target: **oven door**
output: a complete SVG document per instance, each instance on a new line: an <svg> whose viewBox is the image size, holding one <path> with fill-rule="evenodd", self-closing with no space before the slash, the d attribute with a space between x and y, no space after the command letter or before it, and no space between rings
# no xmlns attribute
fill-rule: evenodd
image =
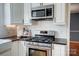
<svg viewBox="0 0 79 59"><path fill-rule="evenodd" d="M28 56L51 56L52 54L52 49L48 47L44 47L40 46L29 45L28 48Z"/></svg>
<svg viewBox="0 0 79 59"><path fill-rule="evenodd" d="M29 48L29 56L47 56L47 51L45 50L33 48Z"/></svg>

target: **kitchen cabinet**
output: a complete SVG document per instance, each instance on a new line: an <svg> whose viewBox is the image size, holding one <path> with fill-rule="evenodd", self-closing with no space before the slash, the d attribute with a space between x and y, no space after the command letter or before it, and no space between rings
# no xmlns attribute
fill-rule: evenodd
<svg viewBox="0 0 79 59"><path fill-rule="evenodd" d="M54 48L52 50L52 56L66 56L66 48L67 50L66 45L56 44L55 45L54 43Z"/></svg>
<svg viewBox="0 0 79 59"><path fill-rule="evenodd" d="M11 56L11 49L12 45L10 44L12 44L11 40L7 39L0 39L0 56Z"/></svg>
<svg viewBox="0 0 79 59"><path fill-rule="evenodd" d="M25 41L14 41L12 45L12 56L26 56L26 50Z"/></svg>
<svg viewBox="0 0 79 59"><path fill-rule="evenodd" d="M44 6L54 4L52 3L32 3L31 6L32 4L32 8L34 8Z"/></svg>
<svg viewBox="0 0 79 59"><path fill-rule="evenodd" d="M26 45L25 42L27 41L19 41L19 56L26 56Z"/></svg>
<svg viewBox="0 0 79 59"><path fill-rule="evenodd" d="M24 3L24 25L32 25L31 14L31 4L29 3Z"/></svg>
<svg viewBox="0 0 79 59"><path fill-rule="evenodd" d="M0 56L12 56L11 53L11 49L8 50L4 52L5 53L0 54Z"/></svg>
<svg viewBox="0 0 79 59"><path fill-rule="evenodd" d="M0 25L4 25L4 3L0 3Z"/></svg>
<svg viewBox="0 0 79 59"><path fill-rule="evenodd" d="M43 6L48 5L54 4L52 3L43 3Z"/></svg>
<svg viewBox="0 0 79 59"><path fill-rule="evenodd" d="M40 7L40 3L31 3L32 8Z"/></svg>
<svg viewBox="0 0 79 59"><path fill-rule="evenodd" d="M15 41L13 42L12 43L12 47L11 52L12 56L19 56L19 41Z"/></svg>
<svg viewBox="0 0 79 59"><path fill-rule="evenodd" d="M24 4L22 3L11 3L10 6L11 18L12 25L13 24L23 24L24 20Z"/></svg>
<svg viewBox="0 0 79 59"><path fill-rule="evenodd" d="M54 9L55 7L54 12L54 24L59 25L65 25L66 21L67 16L66 18L67 14L66 9L66 4L64 3L57 3L55 4L54 5Z"/></svg>
<svg viewBox="0 0 79 59"><path fill-rule="evenodd" d="M70 56L79 56L79 42L77 41L70 41Z"/></svg>
<svg viewBox="0 0 79 59"><path fill-rule="evenodd" d="M22 3L6 3L5 6L4 10L5 10L4 14L5 14L4 18L5 16L5 24L10 24L8 25L13 24L23 24L24 20L24 4Z"/></svg>

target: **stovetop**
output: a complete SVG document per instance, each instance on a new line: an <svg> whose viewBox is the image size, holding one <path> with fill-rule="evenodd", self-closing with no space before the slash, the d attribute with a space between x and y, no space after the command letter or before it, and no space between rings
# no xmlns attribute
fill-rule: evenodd
<svg viewBox="0 0 79 59"><path fill-rule="evenodd" d="M44 37L33 37L32 40L32 42L36 42L43 43L52 43L52 38Z"/></svg>
<svg viewBox="0 0 79 59"><path fill-rule="evenodd" d="M33 37L29 39L24 39L27 41L33 42L44 43L50 44L54 41L54 37L47 37L39 36L41 37L37 36L35 37Z"/></svg>

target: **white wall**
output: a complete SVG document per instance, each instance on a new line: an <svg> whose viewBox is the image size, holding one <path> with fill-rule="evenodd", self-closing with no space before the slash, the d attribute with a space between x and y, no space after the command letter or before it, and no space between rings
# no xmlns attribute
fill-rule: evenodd
<svg viewBox="0 0 79 59"><path fill-rule="evenodd" d="M55 37L58 38L66 38L67 40L67 31L68 33L67 28L67 24L64 26L58 26L53 23L53 21L34 21L33 20L32 25L28 26L30 30L31 29L32 30L32 34L35 34L37 32L35 31L42 30L49 30L56 31L56 33ZM18 27L17 28L17 36L19 36L23 34L22 30L23 32L23 27L25 26L20 26ZM27 26L26 27L27 29Z"/></svg>
<svg viewBox="0 0 79 59"><path fill-rule="evenodd" d="M23 28L27 26L19 25L17 27L17 36L22 36L23 34Z"/></svg>
<svg viewBox="0 0 79 59"><path fill-rule="evenodd" d="M30 29L34 31L33 32L36 30L49 30L56 31L56 38L67 38L67 30L66 26L55 26L57 25L53 24L53 21L40 21L36 22L38 21L35 22L34 20L32 26L30 26Z"/></svg>
<svg viewBox="0 0 79 59"><path fill-rule="evenodd" d="M8 35L7 29L6 26L2 25L0 25L0 38L7 37Z"/></svg>
<svg viewBox="0 0 79 59"><path fill-rule="evenodd" d="M16 36L17 34L17 29L16 25L8 25L6 26L7 28L8 36Z"/></svg>
<svg viewBox="0 0 79 59"><path fill-rule="evenodd" d="M38 32L36 31L43 30L49 30L56 31L56 38L66 38L67 40L67 30L66 26L55 26L57 25L53 24L53 21L33 21L31 26L28 26L30 30L31 29L32 30L32 34L34 34ZM24 26L19 26L17 28L17 36L19 36L23 34L23 28ZM25 26L25 27L27 28L27 26Z"/></svg>
<svg viewBox="0 0 79 59"><path fill-rule="evenodd" d="M9 36L13 36L17 35L17 30L16 26L13 26L9 27L11 26L0 25L0 38L9 37Z"/></svg>

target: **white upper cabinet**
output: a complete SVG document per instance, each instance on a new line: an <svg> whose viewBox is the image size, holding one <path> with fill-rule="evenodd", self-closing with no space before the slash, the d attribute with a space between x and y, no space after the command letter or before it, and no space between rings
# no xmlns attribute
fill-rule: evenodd
<svg viewBox="0 0 79 59"><path fill-rule="evenodd" d="M5 24L6 25L10 25L11 23L10 12L10 4L8 3L7 2L4 6L4 16L5 22L4 20Z"/></svg>
<svg viewBox="0 0 79 59"><path fill-rule="evenodd" d="M65 25L66 21L66 14L67 16L66 8L66 4L64 3L57 3L53 6L55 6L54 9L55 7L54 11L55 15L53 16L55 17L54 20L55 24L58 25Z"/></svg>
<svg viewBox="0 0 79 59"><path fill-rule="evenodd" d="M0 25L4 25L4 3L0 3Z"/></svg>
<svg viewBox="0 0 79 59"><path fill-rule="evenodd" d="M54 3L52 3L43 3L43 5L50 5Z"/></svg>
<svg viewBox="0 0 79 59"><path fill-rule="evenodd" d="M31 6L32 4L32 8L34 8L42 6L54 4L52 3L32 3Z"/></svg>
<svg viewBox="0 0 79 59"><path fill-rule="evenodd" d="M24 22L24 4L22 3L11 3L10 6L11 18L12 25L13 24L23 24Z"/></svg>
<svg viewBox="0 0 79 59"><path fill-rule="evenodd" d="M24 3L24 25L32 25L31 14L31 4L29 3Z"/></svg>
<svg viewBox="0 0 79 59"><path fill-rule="evenodd" d="M4 11L5 9L4 15L5 13L5 24L23 24L24 20L24 4L22 3L9 3L11 4L7 3L6 2L5 7Z"/></svg>
<svg viewBox="0 0 79 59"><path fill-rule="evenodd" d="M40 7L40 3L31 3L32 8Z"/></svg>

